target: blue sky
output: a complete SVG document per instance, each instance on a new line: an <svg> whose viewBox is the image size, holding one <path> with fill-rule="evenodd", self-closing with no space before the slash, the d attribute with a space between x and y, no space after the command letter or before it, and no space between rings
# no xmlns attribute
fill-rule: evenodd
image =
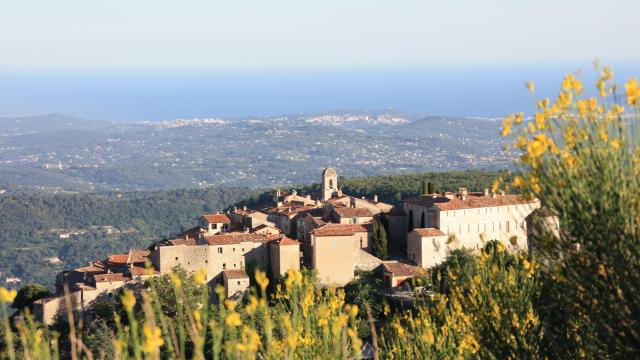
<svg viewBox="0 0 640 360"><path fill-rule="evenodd" d="M212 0L119 0L99 1L77 0L0 0L0 71L127 69L172 69L183 70L327 68L402 67L453 65L571 63L588 61L597 56L608 62L632 62L640 60L640 46L637 41L640 1L544 0L488 0L421 1L329 0L318 1Z"/></svg>

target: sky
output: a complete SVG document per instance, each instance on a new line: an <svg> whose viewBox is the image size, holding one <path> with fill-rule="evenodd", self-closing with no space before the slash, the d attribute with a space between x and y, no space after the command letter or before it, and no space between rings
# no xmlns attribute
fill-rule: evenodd
<svg viewBox="0 0 640 360"><path fill-rule="evenodd" d="M390 67L462 64L549 63L582 61L599 56L609 62L640 60L640 46L636 42L640 1L546 0L473 0L427 1L325 0L321 1L281 0L183 0L120 0L98 1L76 0L0 0L0 70L97 69L204 69L368 67Z"/></svg>
<svg viewBox="0 0 640 360"><path fill-rule="evenodd" d="M594 0L477 0L423 1L333 0L314 1L292 0L120 0L98 1L76 0L0 0L0 116L11 116L58 113L110 120L161 120L174 118L267 116L298 112L343 109L393 109L431 114L495 117L530 106L532 100L521 84L528 80L537 82L540 96L553 96L563 74L579 69L587 73L594 58L615 66L621 79L640 75L639 0Z"/></svg>

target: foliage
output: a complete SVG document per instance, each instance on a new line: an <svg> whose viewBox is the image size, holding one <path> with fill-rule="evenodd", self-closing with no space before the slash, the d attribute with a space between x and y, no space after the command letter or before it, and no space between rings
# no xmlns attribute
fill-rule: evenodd
<svg viewBox="0 0 640 360"><path fill-rule="evenodd" d="M345 296L345 301L349 304L357 305L359 309L364 309L357 314L360 321L358 329L358 333L361 338L366 338L371 334L369 324L367 321L367 315L364 310L366 305L370 305L371 314L374 319L379 319L383 314L383 297L379 290L381 286L381 281L375 272L367 272L363 271L357 273L356 279L348 283L344 288Z"/></svg>
<svg viewBox="0 0 640 360"><path fill-rule="evenodd" d="M386 260L388 256L388 244L386 231L383 224L378 220L374 220L372 228L372 238L371 236L372 244L372 249L373 255L379 258L379 259Z"/></svg>
<svg viewBox="0 0 640 360"><path fill-rule="evenodd" d="M51 293L48 288L42 285L35 284L25 286L18 290L17 295L12 305L15 309L22 310L27 309L32 310L32 306L35 301L48 296L52 294Z"/></svg>
<svg viewBox="0 0 640 360"><path fill-rule="evenodd" d="M560 237L538 244L549 268L552 289L566 289L552 292L556 298L543 303L549 316L558 315L560 305L566 322L558 324L555 318L548 319L562 328L550 330L553 335L567 330L575 345L590 344L590 348L570 350L579 354L597 350L616 358L640 356L640 274L637 270L640 266L640 140L638 112L639 89L637 79L630 78L622 88L613 83L614 75L609 67L601 68L596 64L598 75L596 83L597 96L586 95L581 81L574 75L567 75L562 82L562 90L554 102L544 99L537 103L537 110L531 122L524 122L520 114L508 116L503 123L503 135L511 135L514 139L513 148L520 156L519 172L510 185L539 198L558 214L563 231ZM560 357L576 356L576 353L565 353L565 337L547 337Z"/></svg>

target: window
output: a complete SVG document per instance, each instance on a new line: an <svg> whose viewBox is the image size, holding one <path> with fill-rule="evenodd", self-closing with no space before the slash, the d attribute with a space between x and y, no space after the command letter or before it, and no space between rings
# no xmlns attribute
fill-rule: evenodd
<svg viewBox="0 0 640 360"><path fill-rule="evenodd" d="M237 281L237 285L240 285L242 283L239 281Z"/></svg>
<svg viewBox="0 0 640 360"><path fill-rule="evenodd" d="M227 269L226 268L226 263L223 263L223 270Z"/></svg>
<svg viewBox="0 0 640 360"><path fill-rule="evenodd" d="M236 263L233 263L233 267L236 268Z"/></svg>
<svg viewBox="0 0 640 360"><path fill-rule="evenodd" d="M178 257L175 257L175 260L178 261Z"/></svg>
<svg viewBox="0 0 640 360"><path fill-rule="evenodd" d="M233 247L232 250L234 253L236 251L235 247Z"/></svg>
<svg viewBox="0 0 640 360"><path fill-rule="evenodd" d="M208 263L208 260L205 260L205 263Z"/></svg>
<svg viewBox="0 0 640 360"><path fill-rule="evenodd" d="M461 225L459 225L459 229L458 233L461 234L462 233L462 229Z"/></svg>
<svg viewBox="0 0 640 360"><path fill-rule="evenodd" d="M510 225L509 221L506 221L506 231L509 232L510 230Z"/></svg>
<svg viewBox="0 0 640 360"><path fill-rule="evenodd" d="M218 249L217 249L219 254L222 254L223 252L223 248L222 247L218 247Z"/></svg>
<svg viewBox="0 0 640 360"><path fill-rule="evenodd" d="M212 224L212 229L217 229L217 224Z"/></svg>

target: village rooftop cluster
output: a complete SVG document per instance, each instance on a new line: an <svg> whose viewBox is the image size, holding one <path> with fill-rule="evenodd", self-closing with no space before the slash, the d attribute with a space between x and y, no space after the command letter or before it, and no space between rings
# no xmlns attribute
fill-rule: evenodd
<svg viewBox="0 0 640 360"><path fill-rule="evenodd" d="M321 191L313 196L278 190L273 191L273 206L259 209L236 209L222 213L201 215L198 225L167 240L163 240L144 250L131 250L125 254L114 254L81 268L60 272L56 279L56 294L35 302L33 311L37 319L45 323L53 322L57 314L66 313L65 286L68 290L74 310L89 314L95 301L112 298L124 287L139 284L148 278L168 273L178 266L190 272L205 271L208 286L223 285L225 297L241 298L250 287L249 272L256 268L266 271L275 281L291 269L310 268L317 272L318 286L343 286L356 278L358 271L377 271L382 278L384 286L390 289L404 285L406 280L444 261L452 250L462 248L480 250L488 240L497 240L511 252L528 251L534 225L530 216L540 208L540 201L486 189L482 192L469 192L464 187L455 192L423 194L406 200L395 206L378 201L377 196L367 199L343 194L339 186L337 171L327 167L322 173ZM384 224L390 248L401 250L391 253L393 260L381 260L372 251L372 231L374 220ZM540 223L549 231L558 231L557 218L549 216Z"/></svg>

